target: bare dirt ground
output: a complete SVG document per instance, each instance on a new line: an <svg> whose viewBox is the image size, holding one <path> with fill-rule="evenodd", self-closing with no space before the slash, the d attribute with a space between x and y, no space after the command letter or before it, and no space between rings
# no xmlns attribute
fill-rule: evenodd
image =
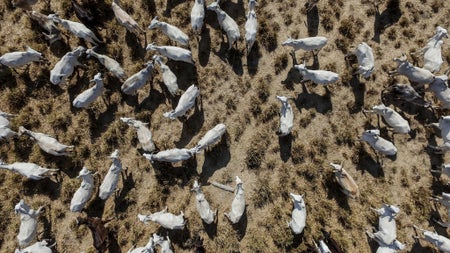
<svg viewBox="0 0 450 253"><path fill-rule="evenodd" d="M380 126L382 136L392 140L392 133L374 116L366 116L361 111L380 103L383 89L396 81L407 82L403 77L391 79L387 72L397 67L391 58L420 49L433 34L437 24L450 29L450 2L443 0L382 1L377 12L373 5L357 0L342 1L323 0L307 14L303 1L259 1L257 11L260 28L253 51L246 57L244 40L239 41L238 48L226 54L227 42L223 40L215 13L208 11L201 39L197 41L191 32L189 13L194 1L122 1L123 8L145 28L155 15L189 33L195 66L177 62L168 63L178 77L180 89L185 90L194 83L200 87L201 95L197 108L190 111L186 120L169 120L161 115L176 106L178 98L172 98L162 83L161 74L155 70L153 80L134 96L125 96L120 91L121 82L112 76L94 59L80 59L87 67L77 69L66 86L58 87L49 83L49 72L57 61L69 50L85 43L67 32L67 37L49 47L37 27L22 10L13 8L7 0L0 2L0 54L23 49L27 44L49 58L49 65L34 63L15 72L2 68L0 75L0 109L18 116L11 120L14 131L20 126L57 137L62 143L76 145L73 157L54 157L44 153L30 140L24 136L8 142L0 142L0 159L8 163L30 161L45 167L62 169L60 180L31 181L8 171L0 171L0 252L13 252L17 245L16 237L20 222L12 207L22 198L34 208L44 204L50 205L39 219L38 239L47 238L57 241L55 252L95 252L88 227L75 225L75 217L84 215L115 219L106 225L110 231L110 252L125 252L134 245L144 245L152 233L168 233L155 224L145 225L137 221L137 214L155 212L167 206L171 213L184 212L188 221L185 230L168 232L176 252L194 252L195 237L201 237L206 252L306 252L313 239L321 239L321 228L329 230L344 252L375 252L376 247L365 235L366 230L377 226L377 215L368 209L386 203L398 205L401 209L397 224L398 240L406 244L406 252L436 252L435 248L424 241L415 241L412 224L450 236L432 221L432 217L447 219L445 209L434 207L428 197L449 190L446 177L435 178L428 170L447 162L447 156L430 155L424 148L427 144L443 143L441 139L426 133L424 124L437 121L437 117L430 110L384 98L385 103L408 119L413 130L411 135L394 135L394 141L399 151L396 159L382 158L382 166L368 145L356 141L363 130ZM97 50L118 60L129 76L141 69L154 53L145 51L145 41L127 32L114 18L109 1L79 1L100 20L94 29L104 42ZM134 117L148 123L158 149L193 147L207 131L220 122L227 125L227 133L217 146L184 163L176 164L152 164L141 155L135 131L119 121L119 117ZM93 196L84 214L69 212L69 203L80 182L76 177L83 165L98 173L97 187L111 164L107 157L117 147L128 176L120 180L118 194L104 202ZM328 37L328 43L319 53L317 59L302 51L295 53L299 62L304 57L308 67L335 71L340 74L340 81L327 87L308 83L300 85L301 77L294 69L289 50L280 45L289 36L302 38L315 35ZM233 185L235 175L244 181L247 204L246 215L238 226L232 226L222 214L230 208L233 195L207 183L213 180ZM376 70L369 81L351 75L353 69L345 64L344 55L361 42L366 42L373 48L376 61ZM99 70L105 77L105 102L98 100L87 110L74 109L71 104L76 95L89 86L88 82ZM219 210L218 226L204 226L195 208L195 199L190 190L195 178L200 181L211 206ZM289 192L304 194L307 208L307 225L302 236L294 237L287 225L292 208ZM349 200L340 192L328 163L340 161L360 186L360 199ZM295 124L291 137L278 138L275 133L279 124L277 95L289 96L295 113ZM62 18L78 21L68 0L40 3L33 8L45 14L57 12ZM243 38L247 1L223 1L222 8L237 20ZM147 31L147 43L167 44L169 40L156 30ZM440 74L449 67L450 51L446 39L443 48L444 62ZM418 66L424 65L420 56ZM434 100L427 91L426 98Z"/></svg>

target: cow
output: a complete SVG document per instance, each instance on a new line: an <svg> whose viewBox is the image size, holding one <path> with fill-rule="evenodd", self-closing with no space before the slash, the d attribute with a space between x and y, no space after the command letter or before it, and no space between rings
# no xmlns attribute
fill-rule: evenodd
<svg viewBox="0 0 450 253"><path fill-rule="evenodd" d="M189 37L177 27L167 23L158 20L158 16L155 16L148 27L148 29L156 29L156 28L160 30L165 34L172 40L179 43L184 46L189 46Z"/></svg>
<svg viewBox="0 0 450 253"><path fill-rule="evenodd" d="M144 157L152 162L155 161L166 162L175 163L181 161L190 159L195 153L195 150L183 149L174 148L176 149L172 149L161 151L155 154L143 154Z"/></svg>
<svg viewBox="0 0 450 253"><path fill-rule="evenodd" d="M70 211L73 212L81 212L91 197L94 186L94 181L92 173L85 167L84 166L77 177L82 179L82 182L80 186L74 194L71 200L70 207Z"/></svg>
<svg viewBox="0 0 450 253"><path fill-rule="evenodd" d="M158 234L153 234L153 239L155 244L160 246L161 248L161 252L164 253L173 253L172 249L171 248L171 242L169 236L167 236L167 240L165 240L164 241L163 236L159 236Z"/></svg>
<svg viewBox="0 0 450 253"><path fill-rule="evenodd" d="M162 57L158 55L154 55L153 58L154 62L160 66L160 69L162 73L163 82L172 96L176 96L179 92L179 89L176 76L167 65L163 62Z"/></svg>
<svg viewBox="0 0 450 253"><path fill-rule="evenodd" d="M0 169L5 169L14 172L16 172L28 178L28 179L37 180L41 180L45 178L47 178L53 175L60 170L58 169L50 169L42 167L34 163L30 163L16 162L12 164L7 164L0 160Z"/></svg>
<svg viewBox="0 0 450 253"><path fill-rule="evenodd" d="M158 224L167 229L174 230L183 230L185 226L184 214L182 210L179 215L175 215L171 213L167 212L167 205L163 210L147 215L138 214L138 219L142 222L146 224L150 221L154 222Z"/></svg>
<svg viewBox="0 0 450 253"><path fill-rule="evenodd" d="M152 253L156 252L154 250L155 245L154 241L153 236L150 236L150 238L147 244L143 247L138 247L136 248L134 247L127 251L127 253Z"/></svg>
<svg viewBox="0 0 450 253"><path fill-rule="evenodd" d="M160 54L166 57L175 61L181 61L192 64L196 64L195 63L192 58L192 52L186 49L174 46L158 46L154 43L152 43L147 45L146 50L149 51L156 51Z"/></svg>
<svg viewBox="0 0 450 253"><path fill-rule="evenodd" d="M136 94L138 89L142 88L146 83L152 76L153 66L154 68L153 63L149 62L147 62L145 68L136 73L130 77L122 84L121 89L124 94L130 95L134 95Z"/></svg>
<svg viewBox="0 0 450 253"><path fill-rule="evenodd" d="M314 83L318 84L322 84L325 85L333 83L339 80L339 76L338 74L331 71L321 70L308 70L304 64L299 64L301 65L294 65L294 68L299 71L303 82L310 80Z"/></svg>
<svg viewBox="0 0 450 253"><path fill-rule="evenodd" d="M198 35L200 35L203 26L205 14L205 1L203 0L194 0L194 4L191 11L191 25L194 32Z"/></svg>
<svg viewBox="0 0 450 253"><path fill-rule="evenodd" d="M375 69L373 51L371 47L364 42L362 42L349 54L345 57L347 58L350 55L356 55L358 63L359 64L358 69L356 73L361 74L367 81Z"/></svg>
<svg viewBox="0 0 450 253"><path fill-rule="evenodd" d="M247 55L249 55L253 46L254 42L256 41L256 37L258 29L258 23L256 13L254 10L252 10L248 12L247 16L247 20L245 26L245 35L246 47Z"/></svg>
<svg viewBox="0 0 450 253"><path fill-rule="evenodd" d="M415 225L414 224L414 228L422 232L424 236L424 239L432 244L437 247L440 251L448 253L450 253L450 239L447 238L434 232L428 231L420 228Z"/></svg>
<svg viewBox="0 0 450 253"><path fill-rule="evenodd" d="M214 222L216 217L217 209L216 211L212 211L209 204L204 195L201 189L201 185L199 184L197 180L195 180L193 187L191 191L195 192L196 200L196 204L197 210L200 215L201 219L207 224L210 224Z"/></svg>
<svg viewBox="0 0 450 253"><path fill-rule="evenodd" d="M50 45L56 41L61 39L61 32L57 27L54 22L53 19L48 17L48 16L41 13L34 11L30 11L32 12L27 12L27 13L31 20L32 20L38 24L41 28L47 32L48 33L43 33L44 37L48 40Z"/></svg>
<svg viewBox="0 0 450 253"><path fill-rule="evenodd" d="M43 133L34 132L29 130L22 126L20 126L19 129L19 135L23 135L24 134L28 136L37 143L42 150L47 153L56 156L67 156L72 155L73 150L74 146L69 146L61 143L56 139L55 138Z"/></svg>
<svg viewBox="0 0 450 253"><path fill-rule="evenodd" d="M68 20L59 18L58 15L54 14L49 14L48 17L52 19L55 23L61 24L64 28L68 30L76 36L89 42L94 45L98 45L98 43L101 43L101 40L97 38L93 31L92 31L83 24L81 23Z"/></svg>
<svg viewBox="0 0 450 253"><path fill-rule="evenodd" d="M64 84L68 76L72 75L73 71L76 66L83 65L78 61L78 57L80 57L86 50L84 47L80 46L75 49L74 50L67 53L56 63L54 67L50 72L50 82L55 85L60 85Z"/></svg>
<svg viewBox="0 0 450 253"><path fill-rule="evenodd" d="M398 214L400 210L399 208L393 205L389 205L383 204L381 208L377 209L371 208L371 210L375 211L379 215L378 228L378 232L372 234L370 231L366 231L371 238L376 238L377 242L381 242L387 245L391 245L397 237L396 230L396 223L395 219Z"/></svg>
<svg viewBox="0 0 450 253"><path fill-rule="evenodd" d="M97 251L97 252L102 253L106 251L108 247L109 241L109 237L108 230L104 225L110 221L111 220L104 221L100 219L102 218L92 217L88 217L84 218L80 217L77 217L76 220L78 226L85 224L90 229L93 240L94 246Z"/></svg>
<svg viewBox="0 0 450 253"><path fill-rule="evenodd" d="M392 142L389 141L381 137L380 136L380 132L377 128L373 130L368 130L364 131L361 140L367 142L373 149L382 154L388 156L393 156L397 154L397 149Z"/></svg>
<svg viewBox="0 0 450 253"><path fill-rule="evenodd" d="M235 196L232 202L232 204L231 209L229 213L224 213L225 216L229 219L232 224L234 224L238 223L241 218L244 214L246 205L245 200L244 189L242 180L237 176L236 177L236 183Z"/></svg>
<svg viewBox="0 0 450 253"><path fill-rule="evenodd" d="M225 31L227 35L229 47L228 50L232 49L233 44L237 44L237 42L240 37L239 28L236 22L224 11L220 8L219 3L220 0L218 0L207 6L207 9L216 12L219 25Z"/></svg>
<svg viewBox="0 0 450 253"><path fill-rule="evenodd" d="M220 123L216 125L213 129L209 130L201 139L198 143L193 149L197 154L201 151L218 142L225 132L226 128L225 124Z"/></svg>
<svg viewBox="0 0 450 253"><path fill-rule="evenodd" d="M112 9L116 18L116 20L130 32L134 34L139 38L140 34L144 34L145 32L133 18L121 8L118 4L118 0L113 0L112 3Z"/></svg>
<svg viewBox="0 0 450 253"><path fill-rule="evenodd" d="M288 98L284 96L276 96L277 99L281 102L280 117L280 125L276 133L280 137L289 135L291 132L293 127L294 115L292 108L292 107L288 102Z"/></svg>
<svg viewBox="0 0 450 253"><path fill-rule="evenodd" d="M358 186L352 177L347 172L343 167L341 162L341 164L330 163L330 164L333 168L334 175L336 180L341 187L341 191L346 195L352 198L355 198L359 197L360 192Z"/></svg>
<svg viewBox="0 0 450 253"><path fill-rule="evenodd" d="M123 118L122 116L121 121L135 128L137 132L137 136L142 148L145 152L153 152L156 148L154 143L152 139L152 135L151 131L147 128L148 123L144 123L141 121L129 118Z"/></svg>
<svg viewBox="0 0 450 253"><path fill-rule="evenodd" d="M401 115L392 109L388 107L387 108L384 104L380 104L372 107L372 110L364 110L364 112L369 113L374 113L378 115L383 117L383 118L389 126L393 128L393 132L396 133L403 133L405 134L410 132L411 130L408 121L404 119Z"/></svg>
<svg viewBox="0 0 450 253"><path fill-rule="evenodd" d="M180 98L177 105L175 109L169 112L163 113L163 116L172 119L172 120L178 117L181 117L185 115L187 111L195 105L195 102L197 97L200 93L198 87L193 84L186 90Z"/></svg>
<svg viewBox="0 0 450 253"><path fill-rule="evenodd" d="M94 77L95 78L89 81L90 82L94 82L95 84L94 86L84 91L77 96L74 100L72 104L74 107L79 108L83 108L87 109L97 98L101 96L104 90L104 86L102 76L101 78L101 73L97 73Z"/></svg>
<svg viewBox="0 0 450 253"><path fill-rule="evenodd" d="M26 246L32 242L36 238L37 224L37 220L39 215L44 212L43 208L46 206L41 206L36 210L31 209L25 202L22 198L19 203L15 205L14 210L15 214L20 214L20 219L21 221L19 231L17 237L20 247Z"/></svg>
<svg viewBox="0 0 450 253"><path fill-rule="evenodd" d="M407 57L404 53L400 58L395 58L393 59L397 64L398 65L396 70L388 72L391 76L398 75L403 75L407 77L411 82L421 85L428 84L432 82L435 78L434 74L429 71L429 70L422 68L417 67L407 61Z"/></svg>
<svg viewBox="0 0 450 253"><path fill-rule="evenodd" d="M44 58L41 53L27 46L26 51L20 51L7 53L5 54L0 57L0 64L3 65L13 68L18 67L34 62L43 60Z"/></svg>
<svg viewBox="0 0 450 253"><path fill-rule="evenodd" d="M117 78L123 81L124 80L126 79L126 73L117 61L105 55L97 53L93 50L97 47L95 47L91 49L87 49L86 52L87 58L92 57L90 56L97 58L100 63L110 72Z"/></svg>
<svg viewBox="0 0 450 253"><path fill-rule="evenodd" d="M112 163L99 188L99 195L100 199L105 200L115 192L118 182L120 174L122 170L122 166L121 162L119 158L119 154L120 154L118 149L117 149L108 157L112 159Z"/></svg>

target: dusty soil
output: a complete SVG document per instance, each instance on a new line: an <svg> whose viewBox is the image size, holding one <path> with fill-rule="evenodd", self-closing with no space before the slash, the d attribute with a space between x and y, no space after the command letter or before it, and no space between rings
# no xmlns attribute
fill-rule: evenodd
<svg viewBox="0 0 450 253"><path fill-rule="evenodd" d="M428 170L447 162L446 156L431 155L424 147L428 144L443 143L440 138L427 134L423 124L437 121L437 116L431 110L392 100L388 93L382 100L407 118L413 130L411 135L393 135L375 116L364 115L361 109L380 104L384 88L395 82L408 82L402 77L390 78L387 72L396 68L392 58L420 49L433 34L437 24L450 29L450 2L442 0L381 1L378 13L371 3L355 0L344 1L324 0L308 13L302 1L260 1L257 12L260 28L253 51L246 57L244 40L239 41L238 49L226 53L227 41L223 41L215 13L208 12L201 38L196 40L190 29L189 13L194 1L122 1L125 9L145 28L155 15L189 33L191 50L196 61L195 66L177 62L168 63L178 77L180 89L185 90L193 83L199 86L202 95L197 106L184 120L169 120L161 115L176 106L178 98L172 98L162 83L161 75L155 70L153 80L134 96L126 96L120 92L121 81L111 76L95 59L80 59L86 67L77 69L66 86L57 87L49 83L49 72L61 56L78 45L91 46L67 32L63 40L48 46L39 29L22 10L13 8L7 0L0 3L0 54L23 49L27 45L43 53L50 63L34 63L14 71L2 69L0 75L0 109L18 116L11 120L14 131L22 125L31 130L55 136L63 143L75 145L75 155L63 158L47 155L25 136L0 144L0 159L8 163L29 161L51 168L60 168L62 172L58 180L31 181L8 171L0 171L0 252L14 252L20 221L12 208L22 198L34 208L46 204L50 205L39 219L39 239L48 238L57 242L55 252L95 252L88 227L75 225L75 217L85 215L115 219L106 225L111 232L110 252L125 252L134 245L145 245L152 233L169 234L176 252L194 252L195 238L200 237L207 252L306 252L313 241L323 238L320 229L329 230L344 252L375 252L377 246L368 240L365 231L377 225L377 215L368 209L386 203L398 205L401 209L397 224L399 240L407 245L407 252L435 252L435 248L424 241L414 241L413 224L448 236L448 232L435 224L431 218L447 220L445 208L433 206L428 197L449 190L446 177L435 178ZM99 20L94 29L104 42L97 50L118 60L129 76L138 71L154 54L145 50L145 40L129 33L115 20L108 1L82 1L84 7L91 10ZM141 155L135 131L119 121L119 117L134 117L148 123L158 149L193 147L207 131L220 122L227 125L227 133L218 145L186 162L177 164L152 164ZM127 176L120 180L118 194L105 202L93 196L83 214L69 212L70 199L81 182L75 178L83 165L100 175L95 179L98 186L111 164L107 156L117 147ZM331 70L340 74L340 81L327 87L310 83L300 84L301 76L294 70L290 50L280 45L289 36L302 38L316 35L328 37L328 42L315 59L308 53L297 51L296 58L312 68ZM233 194L217 189L207 182L214 180L234 186L234 176L239 176L244 182L247 204L246 215L237 226L232 226L222 214L230 208ZM368 81L351 74L355 69L345 64L344 55L361 42L366 42L373 48L376 61L376 71ZM137 214L160 211L165 205L173 213L184 212L188 222L184 231L166 231L155 224L145 225L137 221ZM357 141L363 129L380 127L383 137L393 140L399 151L396 159L378 158L368 145ZM75 109L70 105L76 95L89 86L88 82L99 70L105 77L106 90L103 97L86 110ZM195 199L190 190L195 179L199 180L210 203L219 213L217 226L204 226L195 208ZM302 236L294 237L287 226L292 208L289 192L304 194L307 207L307 225ZM360 186L361 196L355 200L347 199L339 190L328 163L340 161ZM279 104L275 95L289 96L294 109L295 123L292 136L277 138ZM78 21L68 0L37 3L34 9L46 14L55 12L64 18ZM237 20L243 38L247 2L231 0L223 3L222 8ZM146 33L147 43L167 44L170 40L157 31L151 30ZM440 74L449 67L450 55L446 40L443 46L444 62ZM424 97L433 101L432 95L427 92ZM419 57L418 65L423 66L423 59Z"/></svg>

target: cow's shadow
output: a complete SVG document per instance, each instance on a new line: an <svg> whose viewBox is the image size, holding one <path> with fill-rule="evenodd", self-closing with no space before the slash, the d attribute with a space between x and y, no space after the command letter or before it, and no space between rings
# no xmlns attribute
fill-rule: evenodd
<svg viewBox="0 0 450 253"><path fill-rule="evenodd" d="M288 160L291 156L292 144L293 138L292 134L289 134L285 136L279 136L278 140L280 148L280 158L281 158L283 162L287 162Z"/></svg>
<svg viewBox="0 0 450 253"><path fill-rule="evenodd" d="M374 29L374 36L372 40L378 43L380 43L380 34L386 29L394 24L398 22L402 14L400 7L400 0L389 0L384 11L380 13L379 10L378 6L374 7L376 8L375 16Z"/></svg>
<svg viewBox="0 0 450 253"><path fill-rule="evenodd" d="M202 184L206 184L208 180L214 173L216 171L227 166L231 158L230 148L228 142L230 137L227 131L222 137L221 141L216 145L212 148L204 151L204 162L202 167L201 180Z"/></svg>

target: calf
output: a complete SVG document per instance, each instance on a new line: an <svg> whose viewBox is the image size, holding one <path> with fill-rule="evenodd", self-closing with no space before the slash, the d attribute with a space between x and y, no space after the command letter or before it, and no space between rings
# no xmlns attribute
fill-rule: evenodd
<svg viewBox="0 0 450 253"><path fill-rule="evenodd" d="M195 63L192 58L192 52L188 50L183 48L172 46L158 46L153 43L147 45L146 50L149 51L156 51L160 54L166 57L175 61L182 61L188 63L195 64Z"/></svg>
<svg viewBox="0 0 450 253"><path fill-rule="evenodd" d="M71 201L70 206L70 211L75 212L81 212L84 207L91 197L92 195L92 191L94 187L94 181L92 173L85 167L84 166L77 177L78 178L82 178L82 182L80 186L74 194Z"/></svg>
<svg viewBox="0 0 450 253"><path fill-rule="evenodd" d="M189 45L189 37L177 27L167 23L158 20L158 16L155 16L148 27L148 29L154 29L156 28L160 30L170 38L170 39L179 43L182 45L187 46Z"/></svg>
<svg viewBox="0 0 450 253"><path fill-rule="evenodd" d="M225 216L229 219L232 224L234 224L238 223L241 218L244 214L246 205L245 200L244 192L243 183L240 178L236 175L236 181L235 198L233 199L231 209L229 213L224 213Z"/></svg>
<svg viewBox="0 0 450 253"><path fill-rule="evenodd" d="M198 143L192 150L197 153L218 142L225 132L226 131L226 127L224 124L220 123L221 124L216 125L213 129L209 130L201 139Z"/></svg>
<svg viewBox="0 0 450 253"><path fill-rule="evenodd" d="M146 83L152 77L153 65L151 62L147 62L145 68L130 77L122 84L121 89L124 94L130 95L134 95L136 94L138 89L142 88Z"/></svg>
<svg viewBox="0 0 450 253"><path fill-rule="evenodd" d="M190 159L195 153L195 151L186 149L182 149L174 148L176 149L172 149L161 151L155 154L143 154L144 157L152 162L154 161L167 162L173 163L181 161Z"/></svg>
<svg viewBox="0 0 450 253"><path fill-rule="evenodd" d="M118 182L120 174L122 170L122 165L120 160L119 159L119 150L116 149L109 157L113 161L104 179L99 188L99 195L100 199L105 200L113 193L115 192Z"/></svg>
<svg viewBox="0 0 450 253"><path fill-rule="evenodd" d="M152 139L152 135L151 131L147 128L148 123L144 123L138 120L133 119L129 118L120 118L123 122L135 128L137 132L137 136L142 148L145 152L153 152L156 148L154 143Z"/></svg>
<svg viewBox="0 0 450 253"><path fill-rule="evenodd" d="M388 125L393 128L394 133L409 133L411 130L408 121L407 121L398 113L392 109L388 107L387 108L384 104L380 104L373 107L372 106L372 110L364 110L364 112L372 113L376 113L377 115L381 115Z"/></svg>
<svg viewBox="0 0 450 253"><path fill-rule="evenodd" d="M185 225L184 214L181 210L181 214L177 216L171 213L167 213L167 205L163 210L152 214L146 215L138 214L138 219L146 224L149 222L147 221L152 221L158 224L167 229L174 230L174 229L179 230L183 230Z"/></svg>
<svg viewBox="0 0 450 253"><path fill-rule="evenodd" d="M366 142L375 150L379 152L384 155L391 156L393 156L397 154L397 149L392 142L389 141L379 136L380 135L380 131L376 129L374 130L368 130L364 131L361 140Z"/></svg>
<svg viewBox="0 0 450 253"><path fill-rule="evenodd" d="M41 149L45 152L52 155L59 156L66 156L71 155L73 150L74 146L68 146L60 143L54 138L46 134L35 132L28 130L22 126L20 126L19 129L19 135L23 134L27 135L38 144Z"/></svg>
<svg viewBox="0 0 450 253"><path fill-rule="evenodd" d="M56 23L61 24L64 28L68 30L76 36L89 42L92 44L97 45L97 43L101 43L101 42L91 30L84 25L84 24L64 19L59 18L56 14L51 14L47 16L52 19Z"/></svg>
<svg viewBox="0 0 450 253"><path fill-rule="evenodd" d="M138 35L145 33L145 32L132 17L121 8L118 4L118 0L113 0L112 3L112 9L116 18L116 20L130 32L134 34L138 37L140 36Z"/></svg>
<svg viewBox="0 0 450 253"><path fill-rule="evenodd" d="M179 92L179 88L177 82L177 78L176 76L171 70L162 60L161 56L155 55L153 57L154 62L160 66L160 69L162 73L163 82L172 96L176 96Z"/></svg>
<svg viewBox="0 0 450 253"><path fill-rule="evenodd" d="M15 214L20 214L20 219L21 221L19 231L17 237L20 247L26 246L32 242L36 238L37 225L37 221L38 217L43 211L44 206L41 206L36 210L31 209L24 201L22 198L19 203L15 205L14 210Z"/></svg>
<svg viewBox="0 0 450 253"><path fill-rule="evenodd" d="M66 78L72 74L74 70L75 66L82 65L78 60L78 56L79 58L86 50L84 47L80 46L78 47L72 51L67 53L56 63L54 68L50 71L50 82L55 85L60 85L65 83Z"/></svg>
<svg viewBox="0 0 450 253"><path fill-rule="evenodd" d="M196 99L199 94L199 90L197 86L193 85L191 85L180 98L176 108L173 110L169 112L164 113L163 116L172 119L172 120L178 117L184 116L188 110L194 106L195 104Z"/></svg>
<svg viewBox="0 0 450 253"><path fill-rule="evenodd" d="M326 85L332 83L333 83L339 80L339 75L336 73L330 71L322 70L308 70L304 64L299 64L301 65L294 65L294 68L298 70L302 76L303 80L301 81L306 81L310 80L315 83L317 84L321 84Z"/></svg>
<svg viewBox="0 0 450 253"><path fill-rule="evenodd" d="M284 96L276 96L277 99L281 102L280 117L280 124L279 128L276 132L276 134L280 136L280 137L285 136L291 133L293 126L294 114L291 106L288 102L288 98Z"/></svg>
<svg viewBox="0 0 450 253"><path fill-rule="evenodd" d="M194 187L190 190L195 192L196 198L196 204L197 210L200 215L201 218L206 224L210 224L214 222L216 216L217 210L213 212L210 207L208 202L205 197L201 189L200 183L199 185L196 179L193 186Z"/></svg>
<svg viewBox="0 0 450 253"><path fill-rule="evenodd" d="M83 108L87 109L97 98L101 96L104 90L103 80L101 77L101 73L97 73L94 77L94 79L90 80L90 82L94 82L96 84L94 86L84 91L76 97L72 103L74 107L79 108Z"/></svg>
<svg viewBox="0 0 450 253"><path fill-rule="evenodd" d="M126 74L125 72L117 61L112 58L108 57L108 56L97 53L94 51L95 47L91 49L87 49L86 51L87 59L91 56L97 58L100 63L110 72L117 78L121 80L125 80L126 78Z"/></svg>
<svg viewBox="0 0 450 253"><path fill-rule="evenodd" d="M91 232L94 244L95 249L100 253L104 252L107 250L109 242L109 237L107 228L104 225L110 220L106 221L102 221L101 218L93 217L88 217L84 218L80 217L77 217L76 221L78 226L83 224L87 225Z"/></svg>
<svg viewBox="0 0 450 253"><path fill-rule="evenodd" d="M290 197L292 198L294 206L291 216L291 220L288 223L288 225L292 230L294 234L301 234L303 231L306 225L306 206L302 195L298 195L296 194L290 193Z"/></svg>
<svg viewBox="0 0 450 253"><path fill-rule="evenodd" d="M52 175L53 175L60 170L58 169L52 169L44 168L36 164L32 163L28 163L16 162L12 164L7 164L0 160L0 169L5 169L14 172L16 172L30 179L35 180L39 180L50 177Z"/></svg>
<svg viewBox="0 0 450 253"><path fill-rule="evenodd" d="M424 239L432 244L437 247L440 251L448 253L450 252L450 239L447 238L436 233L422 229L414 225L414 228L422 232L424 236Z"/></svg>
<svg viewBox="0 0 450 253"><path fill-rule="evenodd" d="M407 57L404 53L400 58L395 58L393 59L398 65L396 70L389 72L390 75L403 75L405 76L412 82L422 85L430 83L434 80L435 77L429 70L413 66L412 64L407 61Z"/></svg>
<svg viewBox="0 0 450 253"><path fill-rule="evenodd" d="M26 51L22 51L7 53L1 56L0 59L0 64L3 65L13 68L25 65L35 61L39 61L43 59L43 58L42 54L27 46L27 47Z"/></svg>
<svg viewBox="0 0 450 253"><path fill-rule="evenodd" d="M376 238L376 240L385 244L386 245L391 245L397 237L396 230L396 223L395 219L400 210L397 206L383 204L382 208L378 209L370 208L378 214L379 214L378 229L379 231L373 234L367 231L368 235L372 238Z"/></svg>
<svg viewBox="0 0 450 253"><path fill-rule="evenodd" d="M343 163L339 164L330 163L330 165L334 168L333 170L335 175L334 175L336 180L341 187L341 191L346 195L352 198L356 198L359 197L360 191L359 193L359 188L358 186L352 177L347 172L342 166L342 164Z"/></svg>
<svg viewBox="0 0 450 253"><path fill-rule="evenodd" d="M217 15L218 22L221 28L226 32L228 39L229 46L228 51L232 48L233 44L237 44L237 42L240 37L239 28L236 22L224 11L220 8L219 3L220 0L218 0L207 6L207 10L215 11Z"/></svg>

